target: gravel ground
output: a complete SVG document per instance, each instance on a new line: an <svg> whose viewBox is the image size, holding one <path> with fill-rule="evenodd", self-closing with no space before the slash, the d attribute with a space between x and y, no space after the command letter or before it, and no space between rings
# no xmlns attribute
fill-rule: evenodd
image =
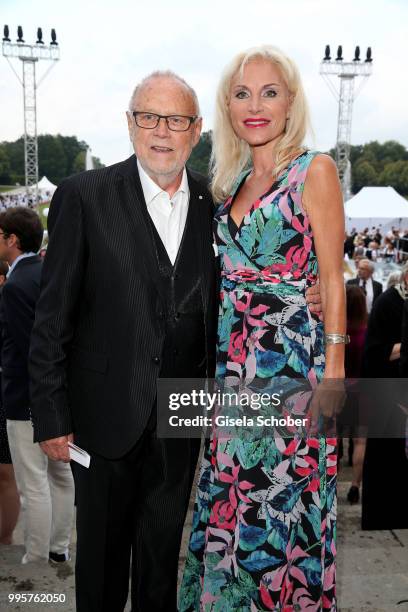
<svg viewBox="0 0 408 612"><path fill-rule="evenodd" d="M408 612L408 530L362 532L359 525L361 505L349 506L344 500L350 483L351 471L347 466L340 471L338 490L339 508L338 533L338 569L337 573L339 610L343 612L389 612L393 610ZM28 611L47 612L75 612L75 604L73 564L75 560L75 531L73 534L72 561L58 566L47 564L30 564L22 566L20 562L23 552L22 537L24 516L22 516L15 534L15 543L11 546L0 546L0 612ZM191 520L191 510L186 521L180 565L181 575ZM53 595L59 596L60 602L33 602L35 593L42 597ZM32 597L32 601L10 603L9 595ZM131 610L128 604L126 611Z"/></svg>

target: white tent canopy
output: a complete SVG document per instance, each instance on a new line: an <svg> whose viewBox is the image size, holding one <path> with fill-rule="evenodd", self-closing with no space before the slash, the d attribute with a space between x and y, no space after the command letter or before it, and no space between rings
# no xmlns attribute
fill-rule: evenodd
<svg viewBox="0 0 408 612"><path fill-rule="evenodd" d="M54 185L51 181L50 182L46 176L43 176L41 180L38 183L38 189L41 191L45 191L45 192L49 191L52 195L58 186Z"/></svg>
<svg viewBox="0 0 408 612"><path fill-rule="evenodd" d="M408 200L399 195L397 191L392 187L364 187L358 193L345 203L346 227L349 231L354 227L359 231L367 227L371 228L381 226L383 231L388 231L393 226L402 229L408 229Z"/></svg>

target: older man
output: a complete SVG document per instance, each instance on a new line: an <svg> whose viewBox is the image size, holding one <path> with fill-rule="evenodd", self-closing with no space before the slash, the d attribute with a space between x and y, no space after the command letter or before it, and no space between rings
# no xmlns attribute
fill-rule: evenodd
<svg viewBox="0 0 408 612"><path fill-rule="evenodd" d="M77 497L77 548L76 581L78 612L115 612L124 609L128 592L130 555L132 559L132 609L140 611L175 611L179 545L198 451L198 441L156 439L156 385L158 377L203 377L213 374L216 296L215 260L212 245L212 201L203 181L184 166L200 135L201 123L196 95L184 80L170 72L156 72L142 81L133 92L127 116L129 131L136 155L114 166L77 175L63 182L54 195L48 219L50 239L44 266L42 288L32 340L32 408L36 439L42 442L42 448L51 458L69 461L68 441L72 439L92 456L89 469L73 463Z"/></svg>
<svg viewBox="0 0 408 612"><path fill-rule="evenodd" d="M49 457L69 461L68 441L72 440L91 455L90 468L73 463L77 500L77 542L76 587L78 612L114 612L124 609L128 593L130 557L132 553L132 610L175 611L179 545L199 446L199 440L169 440L156 438L156 382L158 377L204 377L212 372L215 312L215 265L211 234L212 201L203 181L185 169L185 164L200 136L201 120L195 92L181 79L170 73L154 73L134 90L127 115L130 136L136 155L119 164L69 178L60 185L53 198L48 219L50 240L44 266L42 288L31 345L32 407L35 437Z"/></svg>
<svg viewBox="0 0 408 612"><path fill-rule="evenodd" d="M381 294L383 290L382 284L372 278L374 270L374 263L368 259L364 258L358 261L357 268L357 277L346 282L347 284L360 286L366 296L367 310L369 314L375 301Z"/></svg>

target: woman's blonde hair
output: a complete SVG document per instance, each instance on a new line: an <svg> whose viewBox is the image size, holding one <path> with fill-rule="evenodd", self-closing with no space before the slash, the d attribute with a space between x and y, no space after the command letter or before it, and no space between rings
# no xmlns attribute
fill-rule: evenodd
<svg viewBox="0 0 408 612"><path fill-rule="evenodd" d="M221 201L228 196L237 177L247 165L250 159L250 146L236 135L231 124L228 106L232 79L240 71L242 72L246 64L255 59L264 59L278 66L291 96L290 116L285 131L276 145L274 179L278 176L291 160L295 156L304 150L302 144L309 127L309 111L299 73L295 63L277 48L269 45L263 45L246 50L236 55L224 71L217 91L216 100L215 120L212 137L213 141L211 160L211 188L215 201Z"/></svg>

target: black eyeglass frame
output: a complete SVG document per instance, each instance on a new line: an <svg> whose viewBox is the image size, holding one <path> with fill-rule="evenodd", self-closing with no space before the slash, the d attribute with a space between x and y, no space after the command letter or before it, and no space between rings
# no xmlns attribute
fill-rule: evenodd
<svg viewBox="0 0 408 612"><path fill-rule="evenodd" d="M144 129L155 129L159 124L161 118L165 119L167 126L170 131L180 132L184 132L189 130L191 126L199 117L199 116L172 115L166 116L161 115L154 113L150 113L146 111L130 111L135 120L136 125ZM149 128L144 126L139 125L137 122L137 115L141 114L148 114L156 117L157 121L156 125ZM180 117L185 118L189 120L189 124L187 128L180 130L176 130L170 127L168 120L173 117Z"/></svg>

